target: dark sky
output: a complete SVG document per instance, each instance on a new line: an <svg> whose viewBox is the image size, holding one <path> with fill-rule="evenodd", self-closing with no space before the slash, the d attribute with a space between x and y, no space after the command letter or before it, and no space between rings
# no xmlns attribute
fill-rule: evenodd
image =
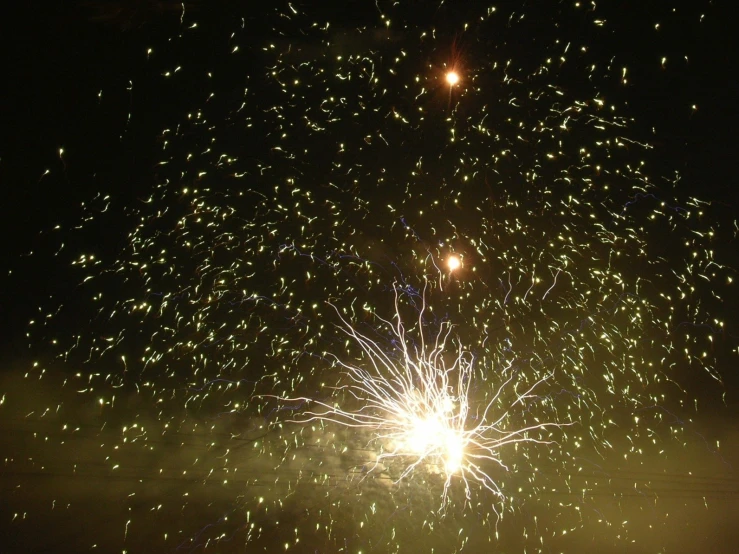
<svg viewBox="0 0 739 554"><path fill-rule="evenodd" d="M737 45L729 7L717 2L414 2L275 2L256 7L226 2L75 2L53 8L32 1L1 16L3 85L0 89L0 233L2 250L0 408L0 551L5 552L534 552L733 552L738 538L734 506L739 489L739 361L736 145ZM418 458L374 429L310 419L311 400L362 415L371 400L347 389L358 376L387 379L388 366L373 366L367 348L341 331L342 316L396 367L404 367L402 344L417 358L425 339L454 326L437 365L451 367L453 405L470 402L463 429L479 430L443 501L445 472L432 454L401 480L403 469ZM382 322L394 318L395 298L407 335ZM514 442L486 450L483 444L502 433ZM441 372L429 381L409 376L413 386L439 387ZM375 466L378 456L395 447L404 455ZM469 375L452 365L460 343ZM453 87L444 79L451 68L461 77ZM451 255L461 258L461 269L446 269Z"/></svg>

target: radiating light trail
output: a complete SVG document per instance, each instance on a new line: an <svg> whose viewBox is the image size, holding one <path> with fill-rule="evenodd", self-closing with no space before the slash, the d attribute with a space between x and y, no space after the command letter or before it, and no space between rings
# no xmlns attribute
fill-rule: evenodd
<svg viewBox="0 0 739 554"><path fill-rule="evenodd" d="M389 354L375 341L355 329L333 304L342 324L341 328L363 352L363 363L348 362L334 355L336 361L344 370L345 382L335 389L347 393L330 403L305 397L281 399L320 406L320 411L308 410L292 422L305 423L320 421L369 430L373 434L369 442L378 450L372 471L397 463L402 466L396 484L420 469L444 475L441 508L446 506L453 480L458 477L463 485L466 499L471 499L471 487L478 484L503 499L503 492L489 472L491 466L508 469L500 454L503 446L520 443L550 444L554 441L550 429L570 425L570 422L541 422L520 428L508 424L511 408L535 400L534 390L552 375L545 375L523 393L514 393L506 403L513 374L503 381L489 400L475 407L471 395L471 388L474 382L474 358L461 342L452 336L453 325L447 321L442 323L433 341L427 342L423 331L426 306L426 290L424 290L418 315L417 341L410 337L402 320L398 291L395 286L395 321L377 319L392 332L395 352ZM487 368L494 374L496 368Z"/></svg>

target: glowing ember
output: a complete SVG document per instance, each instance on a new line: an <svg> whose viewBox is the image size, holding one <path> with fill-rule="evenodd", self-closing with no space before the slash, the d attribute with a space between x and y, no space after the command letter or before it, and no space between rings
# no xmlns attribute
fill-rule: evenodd
<svg viewBox="0 0 739 554"><path fill-rule="evenodd" d="M449 270L453 272L454 271L461 267L461 260L456 256L450 256L447 261L447 266Z"/></svg>

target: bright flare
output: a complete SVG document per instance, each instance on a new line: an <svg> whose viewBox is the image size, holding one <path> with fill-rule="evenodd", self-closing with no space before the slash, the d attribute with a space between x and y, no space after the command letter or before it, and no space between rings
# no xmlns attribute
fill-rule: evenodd
<svg viewBox="0 0 739 554"><path fill-rule="evenodd" d="M450 86L452 86L456 85L459 81L459 76L456 72L452 71L451 71L446 74L446 80Z"/></svg>
<svg viewBox="0 0 739 554"><path fill-rule="evenodd" d="M456 256L450 256L447 261L447 265L449 270L453 272L461 266L461 260Z"/></svg>

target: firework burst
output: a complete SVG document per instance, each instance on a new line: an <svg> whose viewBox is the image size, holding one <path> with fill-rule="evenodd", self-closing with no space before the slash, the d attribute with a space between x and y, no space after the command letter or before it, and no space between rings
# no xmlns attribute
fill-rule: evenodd
<svg viewBox="0 0 739 554"><path fill-rule="evenodd" d="M333 304L341 323L341 329L362 352L361 363L351 363L333 355L337 364L342 367L346 382L335 389L346 393L341 401L328 402L302 397L282 400L318 405L319 411L307 410L294 422L305 423L316 421L328 422L371 431L370 441L379 453L369 472L397 463L401 466L396 483L421 470L442 475L444 479L441 508L448 504L450 487L455 479L461 481L466 500L470 500L473 486L483 487L502 500L505 496L489 471L491 466L509 470L500 454L501 447L523 443L552 444L550 428L561 427L570 423L551 422L515 427L507 426L512 410L518 405L523 406L534 397L534 390L550 377L540 378L523 393L508 393L514 377L511 373L484 402L474 402L471 393L474 377L475 356L458 340L452 337L453 325L448 321L442 322L434 339L428 343L424 335L424 314L426 310L426 288L423 293L418 314L417 342L409 337L401 316L399 290L395 286L395 320L377 319L391 331L394 352L389 354L375 341L355 329Z"/></svg>

